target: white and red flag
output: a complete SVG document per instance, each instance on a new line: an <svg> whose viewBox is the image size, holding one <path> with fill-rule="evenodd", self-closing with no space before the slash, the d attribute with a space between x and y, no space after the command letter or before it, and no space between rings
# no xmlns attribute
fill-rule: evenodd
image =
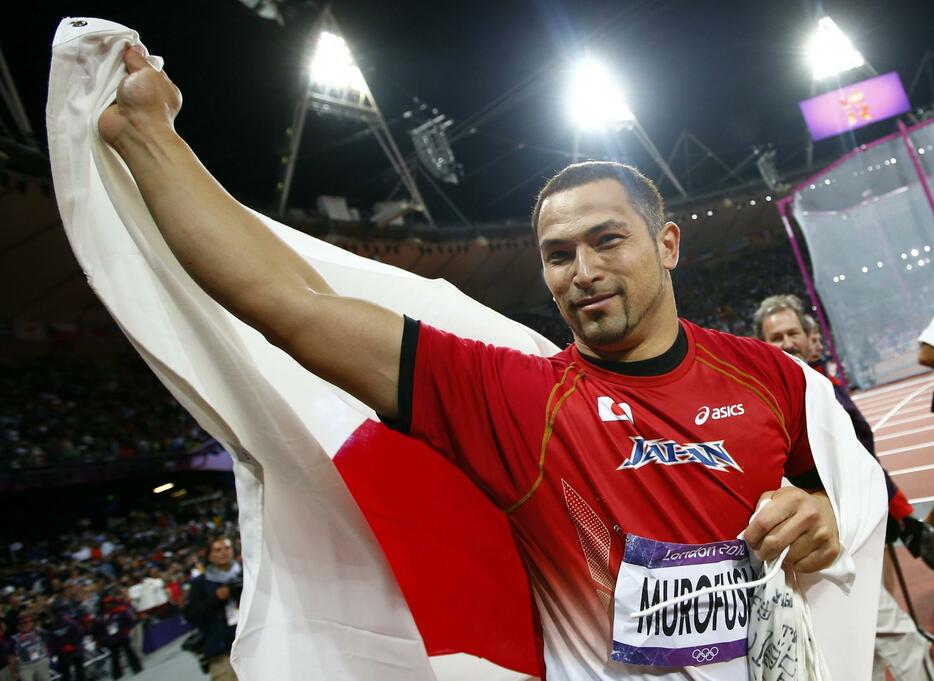
<svg viewBox="0 0 934 681"><path fill-rule="evenodd" d="M366 405L308 372L208 297L181 268L156 228L124 163L98 136L96 122L126 74L121 56L127 45L140 43L134 30L100 19L68 18L61 23L54 40L47 117L56 195L68 237L90 284L139 353L178 400L234 457L246 580L234 659L241 679L301 679L411 681L433 678L429 655L439 679L520 679L539 672L528 584L504 517L451 464L418 442L387 429ZM449 330L540 355L557 349L537 334L464 296L447 282L429 280L352 254L260 216L275 233L315 265L339 294L367 298Z"/></svg>
<svg viewBox="0 0 934 681"><path fill-rule="evenodd" d="M63 19L53 41L47 121L55 193L69 241L94 290L144 360L184 407L234 456L245 579L233 661L242 681L326 679L330 681L512 681L541 674L541 648L529 586L505 518L447 460L420 443L389 430L358 400L311 374L258 333L229 314L198 287L177 262L152 219L125 164L98 136L97 121L126 74L122 57L127 46L139 44L137 33L123 26L91 17ZM854 467L840 455L838 418L829 385L813 387L808 375L808 428L816 465L838 512L841 540L868 579L855 580L850 557L837 581L849 587L849 597L825 579L808 592L825 655L841 666L840 679L868 679L846 667L871 645L881 552L880 525L885 499L867 504L865 486L847 483ZM558 349L536 333L477 303L443 280L430 280L351 254L259 215L272 231L315 266L338 294L364 298L456 334L538 355L551 355ZM605 418L633 419L623 404L607 404ZM161 69L161 58L149 57L150 63ZM847 621L846 633L835 623Z"/></svg>

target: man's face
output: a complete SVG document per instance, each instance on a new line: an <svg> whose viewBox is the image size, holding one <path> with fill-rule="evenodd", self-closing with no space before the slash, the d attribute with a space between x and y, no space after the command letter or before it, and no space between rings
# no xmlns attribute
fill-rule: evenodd
<svg viewBox="0 0 934 681"><path fill-rule="evenodd" d="M809 345L809 353L807 361L810 362L814 362L820 360L823 356L824 352L824 348L822 340L822 335L820 330L816 330L808 337Z"/></svg>
<svg viewBox="0 0 934 681"><path fill-rule="evenodd" d="M643 338L649 337L663 317L662 302L670 285L668 271L678 263L679 229L669 222L655 238L651 235L645 222L630 202L626 189L614 179L604 179L553 194L543 201L539 217L538 236L546 283L561 313L579 342L594 350L608 352L625 349L632 344L625 341L634 333Z"/></svg>
<svg viewBox="0 0 934 681"><path fill-rule="evenodd" d="M221 539L212 543L209 555L209 562L216 567L222 568L230 565L233 559L233 548L230 541L226 539Z"/></svg>
<svg viewBox="0 0 934 681"><path fill-rule="evenodd" d="M803 360L807 359L810 353L809 340L796 313L789 309L783 309L772 313L764 318L762 324L763 337L765 341L780 348L786 352Z"/></svg>

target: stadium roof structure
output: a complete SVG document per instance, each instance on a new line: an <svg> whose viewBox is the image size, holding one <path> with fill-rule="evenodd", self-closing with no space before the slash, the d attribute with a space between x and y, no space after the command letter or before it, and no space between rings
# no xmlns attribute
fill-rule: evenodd
<svg viewBox="0 0 934 681"><path fill-rule="evenodd" d="M934 98L934 75L929 61L923 76L918 65L930 49L928 27L934 23L934 4L912 1L826 0L819 10L795 3L605 1L517 3L433 3L422 0L399 0L389 12L381 0L344 0L331 6L356 63L412 168L418 162L408 132L437 110L455 123L445 132L464 174L457 185L441 188L467 221L479 223L525 216L543 180L575 158L619 158L660 179L663 192L671 201L680 196L633 135L623 131L583 135L575 150L575 128L565 101L576 61L585 53L597 56L625 85L627 102L692 199L761 178L750 155L757 149L774 148L776 167L782 176L804 167L807 135L797 104L811 95L812 79L805 52L808 38L823 14L830 16L879 73L898 71L916 108L929 107ZM85 0L79 10L136 28L149 48L166 59L167 70L186 98L176 126L226 187L253 203L273 205L296 105L307 81L307 55L322 5L301 0L206 0L195 2ZM311 115L306 123L289 205L313 210L319 195L343 196L365 212L396 189L400 178L368 130L332 117ZM43 115L51 38L58 21L80 6L65 0L46 0L15 22L0 24L0 44L38 140L44 138ZM858 144L891 132L890 121L815 144L812 165L821 166ZM418 182L438 225L464 223L432 186ZM719 160L710 159L699 145L682 143L686 131Z"/></svg>
<svg viewBox="0 0 934 681"><path fill-rule="evenodd" d="M399 194L399 176L367 129L334 118L308 114L287 212L280 220L423 275L445 277L494 308L509 309L546 300L527 216L537 190L549 176L576 158L613 158L634 164L660 183L671 216L682 225L687 262L781 236L782 228L771 200L803 174L892 129L892 120L816 143L808 164L808 137L797 106L813 89L803 46L819 15L798 4L657 2L431 3L424 0L399 0L389 12L381 0L346 0L332 6L348 45L409 165L419 168L409 131L444 113L446 138L461 170L457 185L437 186L423 170L415 176L439 228L433 234L414 218L401 228L378 229L365 218L374 203ZM322 7L303 0L205 0L195 3L85 1L78 10L134 27L183 91L186 101L176 126L221 182L248 205L273 214L287 136L304 82L309 35ZM74 3L52 0L35 5L25 17L0 25L0 44L8 69L0 68L5 84L15 84L19 102L12 105L6 85L0 108L0 270L0 323L30 318L58 321L107 319L82 279L56 219L42 143L50 41L59 19L77 11ZM827 0L822 6L879 72L898 71L910 94L914 118L930 116L934 99L934 54L929 49L929 27L934 21L934 4L895 0L882 6L869 0ZM575 136L564 102L572 63L584 52L597 54L625 81L627 101L689 195L684 199L635 138L623 131ZM363 217L348 224L323 220L316 210L319 196L344 197Z"/></svg>

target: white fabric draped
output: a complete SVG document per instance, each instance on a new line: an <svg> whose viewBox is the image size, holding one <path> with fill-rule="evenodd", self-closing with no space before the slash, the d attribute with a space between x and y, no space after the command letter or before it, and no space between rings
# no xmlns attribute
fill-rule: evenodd
<svg viewBox="0 0 934 681"><path fill-rule="evenodd" d="M431 664L409 611L379 547L330 459L349 435L374 413L355 399L309 373L209 298L186 274L167 247L124 164L97 134L97 120L125 74L121 56L126 46L140 43L135 31L102 19L63 19L54 38L47 115L49 144L56 195L67 235L90 284L138 352L177 399L234 456L246 581L233 659L241 681L276 679L347 681L427 681L436 677L446 680L506 681L525 677L468 656L447 656ZM837 681L869 679L881 554L881 523L885 506L882 476L877 465L842 434L852 430L833 400L832 390L808 372L808 426L816 462L837 509L842 537L857 567L855 581L849 556L834 577L850 587L849 597L827 580L816 579L809 593L820 639ZM367 299L461 335L542 355L553 354L557 349L539 335L466 297L445 281L432 281L346 252L259 215L269 228L314 265L338 293ZM149 57L151 63L161 69L161 59Z"/></svg>

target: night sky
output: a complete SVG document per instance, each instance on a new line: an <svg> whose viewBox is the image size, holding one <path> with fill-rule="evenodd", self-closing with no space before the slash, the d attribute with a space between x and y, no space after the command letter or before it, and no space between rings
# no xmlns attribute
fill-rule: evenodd
<svg viewBox="0 0 934 681"><path fill-rule="evenodd" d="M473 222L523 217L542 181L568 162L574 138L564 99L570 64L585 49L600 57L625 84L630 105L660 150L666 156L685 127L732 165L749 155L751 145L772 143L779 149L779 168L791 168L804 162L793 154L806 136L796 102L810 96L810 76L800 51L820 9L812 2L583 1L443 2L348 0L331 5L403 152L412 152L403 112L416 106L414 96L453 119L454 151L466 177L448 193ZM316 6L293 2L286 26L262 19L236 0L89 1L16 3L29 12L0 25L0 43L37 133L44 138L43 116L51 39L60 17L98 16L136 28L151 51L166 58L166 70L183 92L185 103L176 126L213 173L237 196L259 207L273 204L285 129L290 125ZM359 136L353 124L309 115L291 203L313 208L318 194L339 194L364 207L387 196L396 179L373 139ZM934 23L934 2L839 0L822 5L880 74L896 69L907 89L926 49L931 49L930 28ZM581 142L585 156L604 157L608 154L645 166L647 157L633 137L623 131L612 138L590 137ZM891 122L876 124L850 138L823 141L815 149L818 159L832 160L849 146L891 132ZM934 100L929 81L924 75L911 100L916 108ZM422 189L440 222L454 219L426 186ZM477 121L475 116L507 92L503 105Z"/></svg>

